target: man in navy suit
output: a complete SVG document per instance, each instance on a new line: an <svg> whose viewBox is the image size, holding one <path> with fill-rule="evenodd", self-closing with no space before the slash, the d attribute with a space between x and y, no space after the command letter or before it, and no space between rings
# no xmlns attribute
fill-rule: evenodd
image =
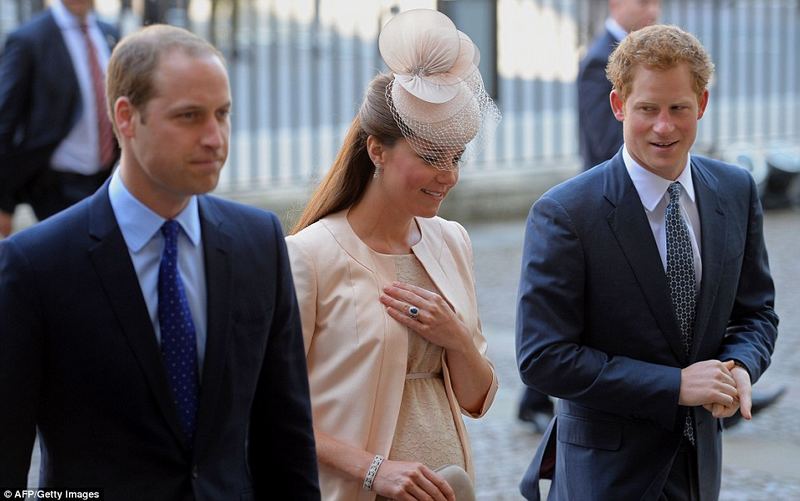
<svg viewBox="0 0 800 501"><path fill-rule="evenodd" d="M778 319L774 311L774 292L762 231L762 211L754 182L745 169L689 154L710 95L706 87L714 69L706 50L694 37L674 26L650 26L629 34L611 56L608 72L614 86L611 101L616 118L623 122L624 148L610 160L548 191L533 205L527 223L517 315L517 358L523 382L560 399L556 413L519 488L527 499L539 499L538 478L552 478L549 500L639 499L648 500L715 500L719 495L721 466L721 419L740 410L745 419L751 418L751 385L767 370L776 339Z"/></svg>
<svg viewBox="0 0 800 501"><path fill-rule="evenodd" d="M17 203L29 203L40 221L95 192L109 175L111 167L118 157L118 151L104 107L104 92L102 88L103 75L110 52L120 36L115 27L97 20L92 12L92 0L54 0L50 7L10 34L0 61L0 236L11 233L11 219Z"/></svg>
<svg viewBox="0 0 800 501"><path fill-rule="evenodd" d="M609 56L616 46L631 32L656 22L660 13L660 0L609 0L608 4L609 16L606 20L603 32L591 44L585 56L580 63L577 81L579 135L579 146L586 170L610 158L616 154L623 142L622 126L615 118L609 103L609 95L612 88L605 71Z"/></svg>
<svg viewBox="0 0 800 501"><path fill-rule="evenodd" d="M102 489L107 500L319 499L317 467L301 326L285 245L279 222L274 214L204 195L215 187L228 151L231 98L223 57L208 43L180 28L154 25L123 40L114 51L108 67L108 103L123 153L117 171L93 196L0 243L0 400L0 486L24 489L36 431L41 445L40 485L53 488Z"/></svg>

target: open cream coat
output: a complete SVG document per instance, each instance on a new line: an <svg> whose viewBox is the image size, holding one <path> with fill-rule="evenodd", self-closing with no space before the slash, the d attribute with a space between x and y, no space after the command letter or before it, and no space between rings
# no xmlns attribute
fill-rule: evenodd
<svg viewBox="0 0 800 501"><path fill-rule="evenodd" d="M408 330L389 316L379 300L383 287L395 280L395 268L387 269L372 259L371 251L355 234L342 211L325 218L286 239L300 308L308 365L314 426L347 443L373 453L389 456L405 383L408 337ZM481 353L485 355L487 343L481 333L474 285L471 244L462 225L436 217L430 219L416 218L423 238L411 249L461 321L474 333L474 342ZM349 480L329 468L320 466L321 497L327 501L374 500L376 493L363 491L360 481ZM491 387L479 412L473 415L461 409L453 392L447 365L443 358L445 388L454 416L462 412L475 417L483 415L490 406L498 387L494 368ZM465 449L467 472L475 478L465 427L461 419L456 419L457 430Z"/></svg>

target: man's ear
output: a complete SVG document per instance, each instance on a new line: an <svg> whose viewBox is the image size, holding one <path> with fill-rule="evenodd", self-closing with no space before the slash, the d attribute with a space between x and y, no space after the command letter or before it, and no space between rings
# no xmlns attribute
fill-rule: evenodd
<svg viewBox="0 0 800 501"><path fill-rule="evenodd" d="M700 97L698 101L698 114L697 118L698 120L702 118L706 109L708 102L709 96L709 92L706 88Z"/></svg>
<svg viewBox="0 0 800 501"><path fill-rule="evenodd" d="M115 125L121 137L131 137L135 136L136 124L138 113L128 98L123 96L118 98L114 104L113 114Z"/></svg>
<svg viewBox="0 0 800 501"><path fill-rule="evenodd" d="M615 117L618 121L623 122L624 120L624 102L621 96L617 90L613 89L609 95L610 105L612 109L613 113Z"/></svg>

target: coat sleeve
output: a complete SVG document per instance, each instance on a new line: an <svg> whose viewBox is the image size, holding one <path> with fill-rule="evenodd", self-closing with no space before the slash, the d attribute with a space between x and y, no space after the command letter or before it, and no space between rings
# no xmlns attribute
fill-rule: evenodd
<svg viewBox="0 0 800 501"><path fill-rule="evenodd" d="M310 348L315 328L317 305L317 278L315 263L311 256L304 247L302 242L299 238L291 236L286 238L286 241L296 295L298 300L306 356Z"/></svg>
<svg viewBox="0 0 800 501"><path fill-rule="evenodd" d="M468 411L460 406L461 413L473 418L479 418L486 414L491 406L499 387L499 382L495 367L487 355L488 344L482 332L482 328L479 315L477 309L477 299L474 308L475 306L475 317L476 321L473 333L473 341L480 353L490 366L492 376L492 380L486 395L480 409L474 413ZM463 239L466 252L468 259L469 281L472 288L472 297L477 298L477 294L475 289L474 266L474 260L471 242L466 229L458 223L454 223L457 227Z"/></svg>
<svg viewBox="0 0 800 501"><path fill-rule="evenodd" d="M0 484L6 488L23 490L26 486L37 420L37 404L42 383L43 333L42 315L30 264L13 240L0 241L0 369L0 401L4 402L0 409Z"/></svg>
<svg viewBox="0 0 800 501"><path fill-rule="evenodd" d="M569 214L557 201L544 195L532 208L527 221L518 298L516 326L516 342L518 367L524 383L544 393L569 400L588 407L629 418L651 420L668 429L674 429L680 386L680 369L609 354L583 343L585 328L584 317L586 264L581 241Z"/></svg>
<svg viewBox="0 0 800 501"><path fill-rule="evenodd" d="M274 246L276 287L274 313L251 418L250 459L257 499L268 499L276 492L292 492L292 498L300 500L320 500L317 462L312 422L306 362L299 315L285 242L277 218L271 214Z"/></svg>
<svg viewBox="0 0 800 501"><path fill-rule="evenodd" d="M774 284L770 273L767 254L763 234L763 213L755 184L752 178L748 176L750 185L749 208L745 248L742 260L742 268L733 307L719 354L717 359L724 360L733 359L739 361L747 368L753 383L757 381L770 364L777 336L778 317L774 310Z"/></svg>
<svg viewBox="0 0 800 501"><path fill-rule="evenodd" d="M18 129L25 119L26 108L29 104L32 74L33 56L29 43L16 33L12 33L8 38L0 60L0 210L10 213L14 211L14 195L19 186L20 173L16 171L21 167L14 162L15 138Z"/></svg>

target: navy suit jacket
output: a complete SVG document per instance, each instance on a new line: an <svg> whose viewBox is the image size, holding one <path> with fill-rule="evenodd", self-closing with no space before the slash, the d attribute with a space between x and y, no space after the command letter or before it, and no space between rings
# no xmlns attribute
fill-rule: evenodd
<svg viewBox="0 0 800 501"><path fill-rule="evenodd" d="M36 180L37 175L47 168L53 152L74 126L82 112L80 89L70 55L60 29L48 8L9 35L0 62L0 210L13 213L16 193ZM111 49L120 38L117 29L105 22L97 22Z"/></svg>
<svg viewBox="0 0 800 501"><path fill-rule="evenodd" d="M579 137L579 146L586 170L613 157L617 153L623 142L623 132L622 123L615 118L609 102L609 95L613 87L606 77L605 71L609 56L619 43L607 29L603 34L594 40L587 53L580 63L577 82Z"/></svg>
<svg viewBox="0 0 800 501"><path fill-rule="evenodd" d="M207 345L200 390L196 435L193 445L184 442L155 334L128 250L111 208L107 182L94 196L0 243L0 431L0 486L24 488L37 426L42 450L40 485L55 488L103 488L107 500L186 500L272 499L276 493L291 492L291 499L319 499L317 467L301 326L284 240L278 221L274 214L208 196L198 197L207 287Z"/></svg>
<svg viewBox="0 0 800 501"><path fill-rule="evenodd" d="M671 305L665 271L643 207L620 155L548 191L533 205L527 222L517 313L517 354L520 373L525 384L560 398L558 410L520 487L527 499L539 499L538 478L553 475L549 500L658 499L682 437L682 418L686 410L678 405L681 368L705 359L736 360L745 365L755 383L769 364L777 334L778 319L773 309L774 293L762 231L762 213L754 182L745 169L693 155L691 165L700 219L702 273L691 354L687 357L682 347L679 328ZM699 406L690 409L695 422L701 500L718 499L721 467L721 422Z"/></svg>

